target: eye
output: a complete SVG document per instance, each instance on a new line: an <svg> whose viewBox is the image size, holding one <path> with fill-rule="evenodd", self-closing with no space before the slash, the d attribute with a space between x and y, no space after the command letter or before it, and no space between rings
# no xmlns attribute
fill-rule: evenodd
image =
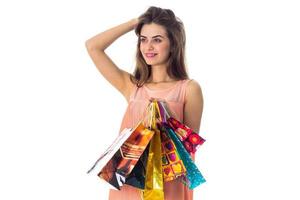
<svg viewBox="0 0 300 200"><path fill-rule="evenodd" d="M155 42L160 43L161 41L162 40L155 38L157 39L154 39Z"/></svg>
<svg viewBox="0 0 300 200"><path fill-rule="evenodd" d="M145 42L145 38L140 38L140 42Z"/></svg>

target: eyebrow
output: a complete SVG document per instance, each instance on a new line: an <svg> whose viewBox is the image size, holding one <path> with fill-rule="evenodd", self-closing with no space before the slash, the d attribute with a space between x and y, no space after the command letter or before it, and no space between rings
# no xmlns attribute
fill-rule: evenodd
<svg viewBox="0 0 300 200"><path fill-rule="evenodd" d="M151 38L154 38L160 37L164 38L162 35L156 35ZM140 37L148 38L146 36L140 35Z"/></svg>

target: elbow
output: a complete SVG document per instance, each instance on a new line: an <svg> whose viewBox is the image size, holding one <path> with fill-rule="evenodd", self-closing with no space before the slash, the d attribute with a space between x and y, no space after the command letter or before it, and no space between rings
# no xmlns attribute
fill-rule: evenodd
<svg viewBox="0 0 300 200"><path fill-rule="evenodd" d="M100 47L102 46L97 46L93 44L90 40L86 40L88 41L85 41L85 46L88 51L94 51L95 50L100 51L104 51L104 48Z"/></svg>
<svg viewBox="0 0 300 200"><path fill-rule="evenodd" d="M93 49L93 46L92 46L90 41L88 40L86 41L85 42L85 46L87 50L89 50Z"/></svg>

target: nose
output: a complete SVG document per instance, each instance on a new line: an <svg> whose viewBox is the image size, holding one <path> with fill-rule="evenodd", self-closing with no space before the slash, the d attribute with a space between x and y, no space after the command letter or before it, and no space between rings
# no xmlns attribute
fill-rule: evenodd
<svg viewBox="0 0 300 200"><path fill-rule="evenodd" d="M145 49L148 50L153 50L153 45L151 41L147 41L149 42L145 42L144 45Z"/></svg>
<svg viewBox="0 0 300 200"><path fill-rule="evenodd" d="M151 43L148 43L146 49L149 50L153 50L153 47Z"/></svg>

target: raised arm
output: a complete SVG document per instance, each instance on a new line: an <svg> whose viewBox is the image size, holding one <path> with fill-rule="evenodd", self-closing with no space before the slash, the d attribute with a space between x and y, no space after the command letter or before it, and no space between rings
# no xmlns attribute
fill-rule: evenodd
<svg viewBox="0 0 300 200"><path fill-rule="evenodd" d="M124 34L134 29L134 28L138 22L137 18L131 20L111 28L94 36L86 41L85 44L88 52L92 60L101 74L103 75L106 80L114 86L117 90L121 92L128 102L130 93L134 85L130 80L130 73L123 70L116 66L116 65L105 52L105 49L109 46L118 38Z"/></svg>

